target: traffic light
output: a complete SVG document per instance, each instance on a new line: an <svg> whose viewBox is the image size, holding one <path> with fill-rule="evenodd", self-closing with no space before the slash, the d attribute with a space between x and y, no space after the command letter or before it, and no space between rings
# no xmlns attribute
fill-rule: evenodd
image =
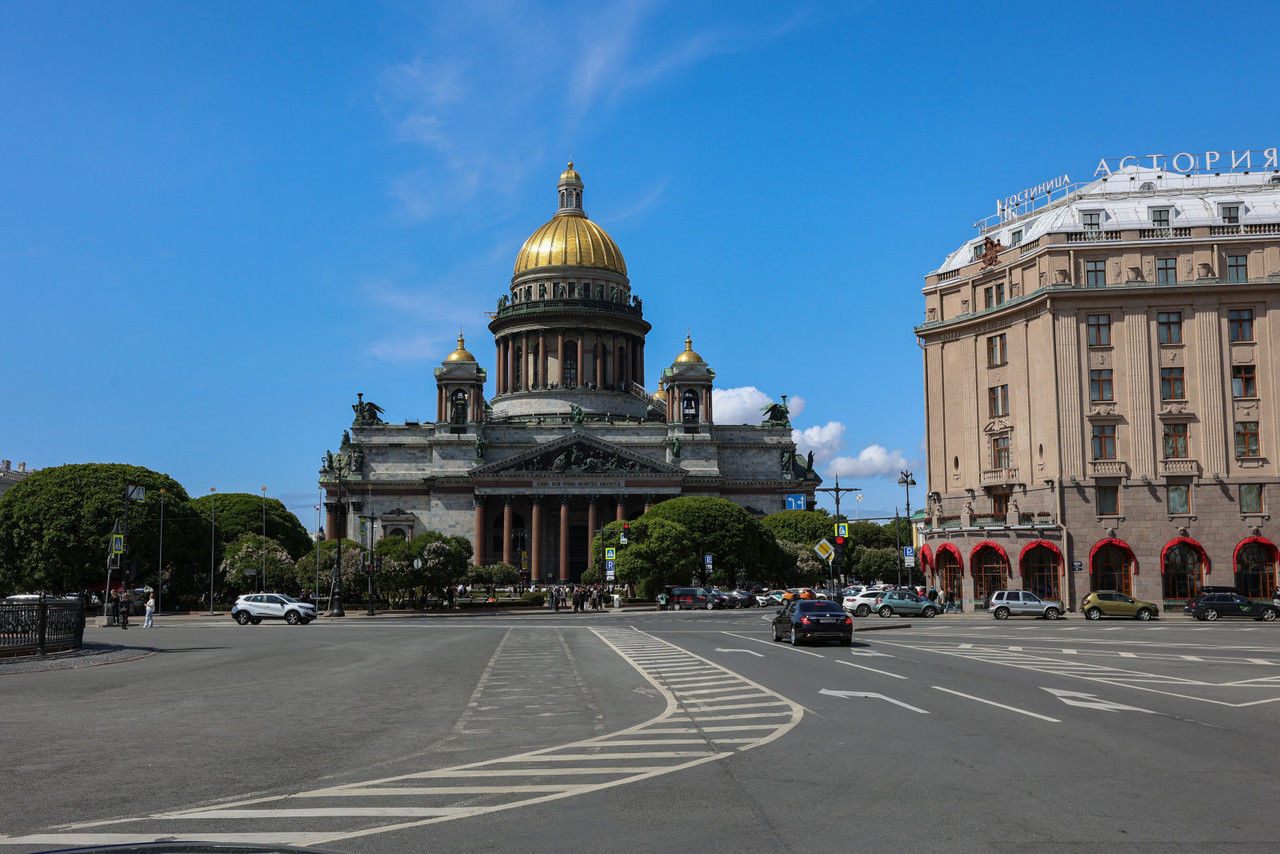
<svg viewBox="0 0 1280 854"><path fill-rule="evenodd" d="M619 539L619 544L627 544L629 535L629 522L624 521Z"/></svg>

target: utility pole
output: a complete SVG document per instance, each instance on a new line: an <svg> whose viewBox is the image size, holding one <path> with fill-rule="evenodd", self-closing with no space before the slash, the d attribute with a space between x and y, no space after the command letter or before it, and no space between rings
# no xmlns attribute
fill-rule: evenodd
<svg viewBox="0 0 1280 854"><path fill-rule="evenodd" d="M834 498L837 524L842 519L840 511L840 500L842 495L848 493L861 492L861 488L851 487L842 488L839 484L838 474L835 479L835 487L819 488L815 489L816 492L824 492L833 494ZM835 573L835 559L829 564L833 577ZM840 557L843 558L843 549L839 549Z"/></svg>

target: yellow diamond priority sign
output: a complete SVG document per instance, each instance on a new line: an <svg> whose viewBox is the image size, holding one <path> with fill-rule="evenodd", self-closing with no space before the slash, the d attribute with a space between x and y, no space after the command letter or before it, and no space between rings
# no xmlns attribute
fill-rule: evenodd
<svg viewBox="0 0 1280 854"><path fill-rule="evenodd" d="M831 561L835 551L834 547L824 538L813 548L824 560Z"/></svg>

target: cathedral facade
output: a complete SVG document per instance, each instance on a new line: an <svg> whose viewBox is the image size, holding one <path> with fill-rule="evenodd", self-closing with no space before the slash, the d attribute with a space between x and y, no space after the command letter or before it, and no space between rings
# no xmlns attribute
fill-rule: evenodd
<svg viewBox="0 0 1280 854"><path fill-rule="evenodd" d="M797 455L785 401L766 407L759 425L716 425L712 397L715 373L685 337L684 349L658 373L658 390L646 390L646 323L641 299L633 293L622 253L612 238L583 212L583 181L571 162L559 178L556 216L532 233L519 251L509 289L499 300L488 327L496 342L492 396L487 395L488 373L465 347L464 337L434 372L437 398L435 423L388 423L379 407L360 398L338 453L326 453L319 482L326 495L326 537L348 537L369 545L388 535L410 538L429 529L470 539L476 565L504 562L519 566L532 583L578 579L589 565L591 537L607 522L636 518L657 502L680 495L721 496L760 516L801 504L810 509L819 480L809 461Z"/></svg>

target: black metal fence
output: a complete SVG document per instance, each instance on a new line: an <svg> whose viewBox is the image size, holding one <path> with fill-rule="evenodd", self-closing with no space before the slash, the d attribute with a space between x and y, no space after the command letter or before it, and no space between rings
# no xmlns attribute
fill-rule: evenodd
<svg viewBox="0 0 1280 854"><path fill-rule="evenodd" d="M59 599L43 599L16 603L0 603L0 657L58 652L82 647L85 624L85 611L82 602Z"/></svg>

